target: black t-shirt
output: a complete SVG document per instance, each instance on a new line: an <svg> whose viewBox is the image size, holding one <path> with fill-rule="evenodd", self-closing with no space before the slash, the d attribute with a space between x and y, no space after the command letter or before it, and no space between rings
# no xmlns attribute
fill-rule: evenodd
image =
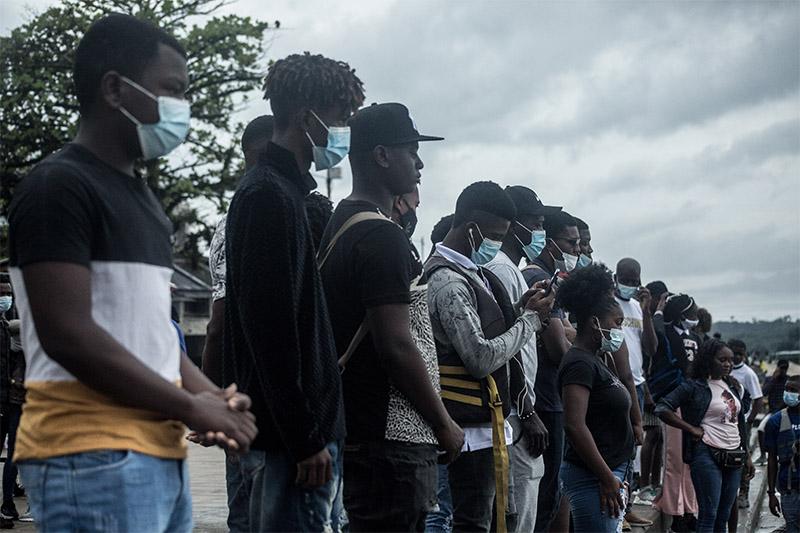
<svg viewBox="0 0 800 533"><path fill-rule="evenodd" d="M559 368L557 364L551 362L548 356L546 347L542 341L542 337L540 333L537 337L537 346L538 366L534 388L536 396L535 411L540 412L563 412L563 407L557 380ZM540 281L549 280L554 272L550 271L546 265L537 259L531 263L539 268L528 268L523 271L523 275L529 287ZM550 314L552 320L562 320L566 315L561 308L554 306Z"/></svg>
<svg viewBox="0 0 800 533"><path fill-rule="evenodd" d="M572 346L564 356L559 372L558 380L560 387L572 384L577 384L587 387L590 391L586 416L586 424L604 461L612 470L631 458L634 451L634 440L630 417L631 399L630 394L624 385L597 355ZM577 465L588 468L567 439L565 460Z"/></svg>
<svg viewBox="0 0 800 533"><path fill-rule="evenodd" d="M343 355L364 318L368 308L391 304L410 304L410 289L415 263L407 236L399 226L388 221L367 220L353 226L341 236L328 257L321 274L338 354ZM389 380L377 353L371 334L367 334L351 358L342 376L348 440L352 442L382 441L385 435L389 396ZM369 202L343 200L337 207L327 227L320 246L323 251L339 229L351 216L364 211L379 212L379 207Z"/></svg>

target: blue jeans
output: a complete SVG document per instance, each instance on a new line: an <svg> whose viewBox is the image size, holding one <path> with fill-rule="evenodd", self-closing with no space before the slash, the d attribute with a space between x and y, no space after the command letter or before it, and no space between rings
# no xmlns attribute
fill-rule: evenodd
<svg viewBox="0 0 800 533"><path fill-rule="evenodd" d="M258 452L264 456L262 462L257 461L253 472L252 491L250 497L250 529L254 531L327 531L340 532L346 525L346 516L343 505L342 446L341 442L332 442L326 446L333 460L333 475L331 481L315 489L305 489L295 484L296 474L296 462L288 453L281 451Z"/></svg>
<svg viewBox="0 0 800 533"><path fill-rule="evenodd" d="M192 532L192 508L187 465L185 460L163 459L130 451L105 450L60 456L44 460L21 461L18 465L27 494L32 514L40 531L59 531L104 532L111 531Z"/></svg>
<svg viewBox="0 0 800 533"><path fill-rule="evenodd" d="M569 498L571 513L575 533L591 532L606 533L613 533L618 531L621 525L624 514L624 510L616 517L608 514L606 510L601 509L600 494L600 483L594 473L583 467L566 461L562 463L560 474L563 493ZM625 462L613 470L613 474L619 480L623 482L630 468L630 462Z"/></svg>
<svg viewBox="0 0 800 533"><path fill-rule="evenodd" d="M795 490L791 492L781 493L781 510L786 523L786 533L800 533L800 491Z"/></svg>
<svg viewBox="0 0 800 533"><path fill-rule="evenodd" d="M226 458L226 477L228 504L229 512L227 522L228 527L231 533L246 533L251 531L250 524L250 502L255 473L264 467L265 455L263 451L252 450L246 454L238 455L228 454Z"/></svg>
<svg viewBox="0 0 800 533"><path fill-rule="evenodd" d="M710 448L702 442L695 443L693 458L691 464L691 476L698 503L697 533L716 532L727 532L727 524L732 508L736 501L742 473L742 468L730 469L722 469L715 462L711 454Z"/></svg>
<svg viewBox="0 0 800 533"><path fill-rule="evenodd" d="M435 509L427 514L425 531L428 533L449 533L452 531L453 507L448 475L448 469L447 465L438 465L437 469L438 477L437 495L438 503Z"/></svg>

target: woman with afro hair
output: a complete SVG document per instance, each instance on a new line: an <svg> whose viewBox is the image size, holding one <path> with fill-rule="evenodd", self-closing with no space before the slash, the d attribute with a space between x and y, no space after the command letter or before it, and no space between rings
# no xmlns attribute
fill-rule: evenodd
<svg viewBox="0 0 800 533"><path fill-rule="evenodd" d="M630 393L620 379L612 354L620 349L624 338L622 330L623 313L613 294L614 284L611 272L603 264L594 264L574 272L560 285L557 304L566 309L577 322L576 340L563 358L559 371L559 382L562 394L567 445L560 474L564 491L570 502L575 532L614 532L619 530L624 514L626 489L624 481L628 475L634 450L634 436L631 420L632 399Z"/></svg>

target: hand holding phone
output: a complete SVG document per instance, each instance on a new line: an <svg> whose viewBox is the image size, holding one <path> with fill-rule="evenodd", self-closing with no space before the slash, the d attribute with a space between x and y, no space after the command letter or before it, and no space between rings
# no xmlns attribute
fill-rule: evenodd
<svg viewBox="0 0 800 533"><path fill-rule="evenodd" d="M549 296L550 292L551 293L558 278L560 271L561 270L557 269L553 275L550 279L548 283L548 285L545 291L545 296Z"/></svg>

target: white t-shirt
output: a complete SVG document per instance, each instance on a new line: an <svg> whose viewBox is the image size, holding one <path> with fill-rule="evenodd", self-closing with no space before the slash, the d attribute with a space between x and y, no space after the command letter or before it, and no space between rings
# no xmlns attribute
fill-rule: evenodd
<svg viewBox="0 0 800 533"><path fill-rule="evenodd" d="M763 397L763 393L756 373L746 364L742 363L740 367L734 367L731 372L731 376L735 378L748 392L752 400L754 401ZM745 416L749 415L750 411L749 409Z"/></svg>
<svg viewBox="0 0 800 533"><path fill-rule="evenodd" d="M616 295L615 297L623 311L624 319L622 327L629 356L629 362L634 382L637 386L645 382L643 367L642 336L643 330L643 312L640 304L636 299L625 300Z"/></svg>
<svg viewBox="0 0 800 533"><path fill-rule="evenodd" d="M517 303L528 289L525 279L520 270L503 251L499 251L493 260L484 266L501 281L512 303ZM536 398L534 388L538 367L537 338L535 332L531 339L521 350L524 369L527 393L531 400L531 405L535 404ZM515 364L512 360L511 364Z"/></svg>
<svg viewBox="0 0 800 533"><path fill-rule="evenodd" d="M703 442L708 445L719 449L730 450L738 448L741 441L738 425L738 414L741 407L741 403L725 382L721 380L708 379L708 384L712 394L712 398L701 425L704 430Z"/></svg>

